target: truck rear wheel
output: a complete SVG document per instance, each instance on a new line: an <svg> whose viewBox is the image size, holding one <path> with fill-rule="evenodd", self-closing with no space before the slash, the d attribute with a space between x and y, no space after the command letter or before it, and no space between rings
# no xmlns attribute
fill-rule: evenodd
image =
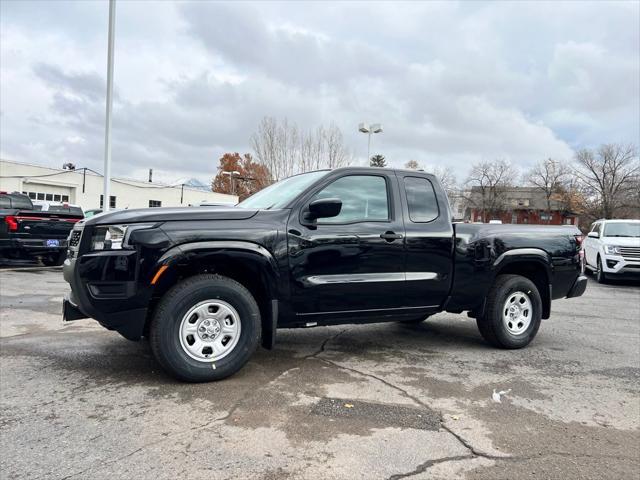
<svg viewBox="0 0 640 480"><path fill-rule="evenodd" d="M253 296L244 286L232 279L218 275L205 274L188 278L168 291L161 300L154 314L150 328L150 344L155 357L164 369L179 380L191 382L202 382L220 380L233 374L245 365L259 344L261 332L261 320L259 308Z"/></svg>
<svg viewBox="0 0 640 480"><path fill-rule="evenodd" d="M538 290L534 283L527 278L517 275L499 275L488 295L484 315L476 320L480 333L487 342L499 348L514 349L525 347L533 340L537 333L541 323L542 301Z"/></svg>

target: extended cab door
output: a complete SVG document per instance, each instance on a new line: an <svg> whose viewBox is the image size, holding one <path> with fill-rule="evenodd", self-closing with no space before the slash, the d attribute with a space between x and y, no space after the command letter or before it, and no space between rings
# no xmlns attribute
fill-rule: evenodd
<svg viewBox="0 0 640 480"><path fill-rule="evenodd" d="M453 227L451 222L449 204L444 190L432 175L408 172L397 172L400 188L406 236L406 287L404 295L407 304L414 307L423 306L427 309L437 310L444 302L449 294L452 281L453 265Z"/></svg>
<svg viewBox="0 0 640 480"><path fill-rule="evenodd" d="M393 171L377 169L358 172L338 170L330 175L303 198L292 211L287 229L292 304L300 323L313 322L327 316L327 320L375 313L403 306L404 268L404 230L396 176ZM305 225L304 214L310 202L323 198L339 198L343 205L337 217L317 219L315 225Z"/></svg>

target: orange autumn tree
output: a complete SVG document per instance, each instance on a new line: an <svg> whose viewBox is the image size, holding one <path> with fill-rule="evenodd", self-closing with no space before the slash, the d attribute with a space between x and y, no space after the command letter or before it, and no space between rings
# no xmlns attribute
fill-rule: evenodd
<svg viewBox="0 0 640 480"><path fill-rule="evenodd" d="M268 186L271 182L271 176L267 167L259 163L255 162L250 154L241 155L237 153L226 153L220 158L218 173L212 181L212 190L216 192L237 195L241 201L258 191ZM224 172L238 172L238 174L230 175L225 175Z"/></svg>

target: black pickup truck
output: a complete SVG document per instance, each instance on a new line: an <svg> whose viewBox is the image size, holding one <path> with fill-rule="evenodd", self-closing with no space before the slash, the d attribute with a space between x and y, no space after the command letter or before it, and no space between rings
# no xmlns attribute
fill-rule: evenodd
<svg viewBox="0 0 640 480"><path fill-rule="evenodd" d="M71 234L63 275L72 288L62 307L66 321L90 317L131 340L149 337L155 357L168 372L185 381L218 380L234 373L245 364L260 342L268 349L274 345L277 328L389 321L419 322L440 311L465 313L476 319L481 335L492 345L504 348L524 348L535 336L543 319L549 318L552 299L581 296L586 289L586 278L581 273L580 250L581 233L576 227L452 224L446 193L433 175L414 171L352 167L328 171L317 171L290 177L263 190L232 208L162 208L123 211L95 217L77 224Z"/></svg>
<svg viewBox="0 0 640 480"><path fill-rule="evenodd" d="M0 192L0 258L20 259L39 257L43 263L48 266L61 265L66 257L67 245L67 238L74 224L84 217L81 208L56 202L46 202L34 205L28 196L17 192L12 193Z"/></svg>

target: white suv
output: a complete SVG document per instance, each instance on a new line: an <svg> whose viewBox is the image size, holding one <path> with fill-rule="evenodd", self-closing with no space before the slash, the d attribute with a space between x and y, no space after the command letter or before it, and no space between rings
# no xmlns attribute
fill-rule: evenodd
<svg viewBox="0 0 640 480"><path fill-rule="evenodd" d="M595 272L598 283L604 283L608 277L621 276L634 276L640 279L640 220L597 220L593 225L582 245L586 268Z"/></svg>

